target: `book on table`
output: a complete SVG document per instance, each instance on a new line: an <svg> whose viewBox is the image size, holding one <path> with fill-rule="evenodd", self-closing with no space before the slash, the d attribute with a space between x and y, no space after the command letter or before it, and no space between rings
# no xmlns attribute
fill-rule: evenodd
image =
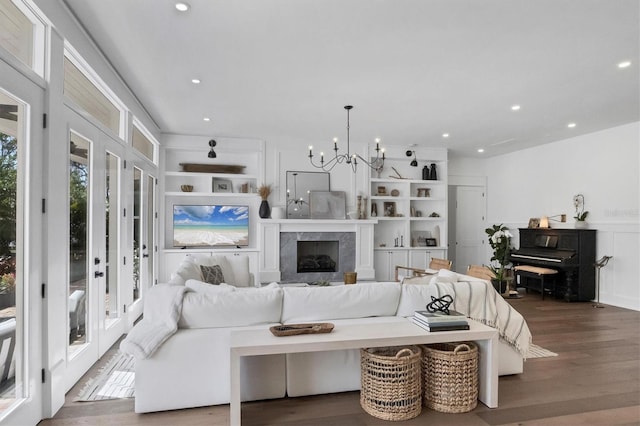
<svg viewBox="0 0 640 426"><path fill-rule="evenodd" d="M449 315L443 312L434 312L434 313L424 310L414 311L414 316L419 318L426 322L430 323L436 323L454 321L466 321L467 316L457 311L451 310L449 311Z"/></svg>
<svg viewBox="0 0 640 426"><path fill-rule="evenodd" d="M460 321L440 323L434 324L429 324L422 321L418 317L413 317L412 320L415 324L430 332L445 331L468 330L470 329L468 322L464 321L464 322Z"/></svg>

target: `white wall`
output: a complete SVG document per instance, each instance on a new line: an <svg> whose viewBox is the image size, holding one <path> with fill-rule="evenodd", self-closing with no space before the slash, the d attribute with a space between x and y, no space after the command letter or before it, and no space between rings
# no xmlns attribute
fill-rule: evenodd
<svg viewBox="0 0 640 426"><path fill-rule="evenodd" d="M640 272L639 252L640 248L640 170L640 122L629 124L541 146L486 159L484 164L487 175L487 224L504 223L512 229L526 226L530 217L550 216L566 212L568 218L567 223L550 222L552 227L573 227L575 211L572 202L573 195L580 193L584 195L590 228L597 229L597 259L603 255L612 255L614 259L602 270L600 296L600 302L640 310L640 289L637 283ZM462 170L452 162L449 169Z"/></svg>

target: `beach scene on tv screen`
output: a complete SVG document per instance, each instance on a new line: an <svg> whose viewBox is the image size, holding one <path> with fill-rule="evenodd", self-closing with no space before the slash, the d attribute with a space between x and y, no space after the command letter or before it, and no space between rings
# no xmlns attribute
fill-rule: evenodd
<svg viewBox="0 0 640 426"><path fill-rule="evenodd" d="M249 210L247 206L204 205L175 205L173 215L173 247L203 247L223 245L232 245L247 246L249 235Z"/></svg>

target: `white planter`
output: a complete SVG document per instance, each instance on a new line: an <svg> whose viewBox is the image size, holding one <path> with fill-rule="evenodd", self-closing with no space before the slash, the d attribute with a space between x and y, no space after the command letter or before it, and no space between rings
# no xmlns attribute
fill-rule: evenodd
<svg viewBox="0 0 640 426"><path fill-rule="evenodd" d="M587 222L585 221L575 221L575 226L574 224L575 229L586 229L589 227Z"/></svg>

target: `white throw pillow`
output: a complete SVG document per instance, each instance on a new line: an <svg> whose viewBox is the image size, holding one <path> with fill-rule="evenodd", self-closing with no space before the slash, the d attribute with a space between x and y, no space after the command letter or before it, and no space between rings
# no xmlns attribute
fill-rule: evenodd
<svg viewBox="0 0 640 426"><path fill-rule="evenodd" d="M431 279L430 283L449 283L453 284L458 282L458 274L455 272L449 270L441 269L436 276Z"/></svg>
<svg viewBox="0 0 640 426"><path fill-rule="evenodd" d="M236 281L236 276L232 267L225 256L219 255L212 256L210 255L186 255L175 273L172 275L170 283L183 285L190 279L202 281L202 273L199 265L211 266L218 265L222 268L221 269L227 284L235 285Z"/></svg>
<svg viewBox="0 0 640 426"><path fill-rule="evenodd" d="M232 255L228 257L227 256L226 260L233 271L234 275L234 281L232 282L228 279L226 279L227 283L232 284L238 287L246 287L251 285L249 266L249 257L245 255L236 256Z"/></svg>

